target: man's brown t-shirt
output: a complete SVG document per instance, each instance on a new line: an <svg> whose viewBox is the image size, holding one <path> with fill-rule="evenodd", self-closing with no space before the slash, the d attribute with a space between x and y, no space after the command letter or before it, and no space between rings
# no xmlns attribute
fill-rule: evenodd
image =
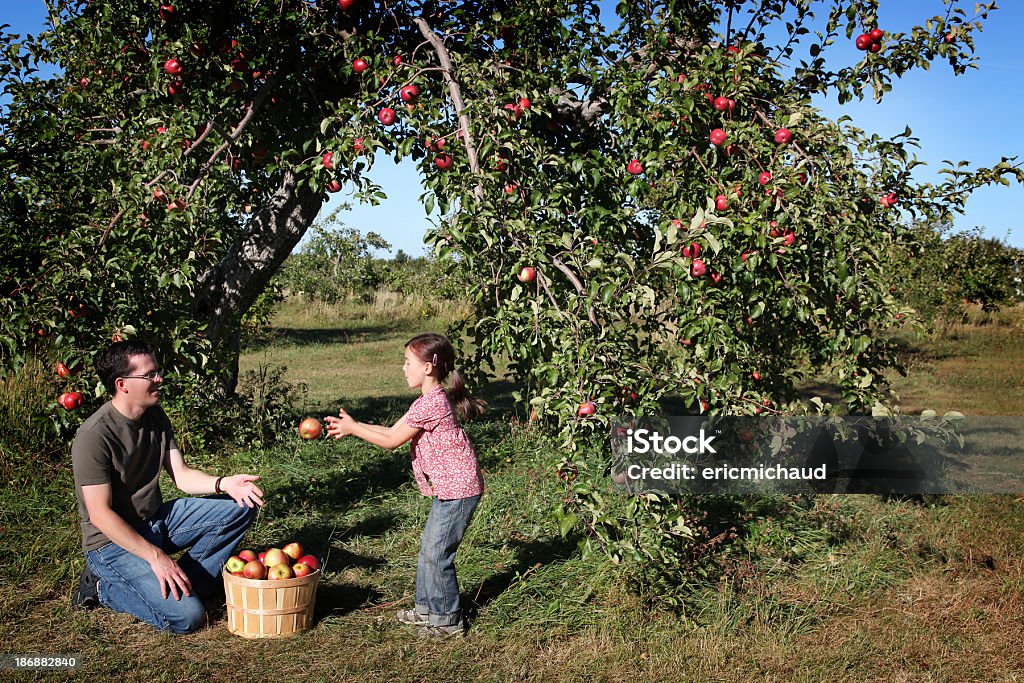
<svg viewBox="0 0 1024 683"><path fill-rule="evenodd" d="M163 502L158 479L167 454L175 445L171 424L160 406L151 406L139 420L131 420L123 415L108 401L82 424L77 433L72 448L72 459L82 534L83 551L88 552L110 543L109 539L90 522L82 494L82 486L105 484L111 485L111 508L129 524L134 526L149 519L156 513Z"/></svg>

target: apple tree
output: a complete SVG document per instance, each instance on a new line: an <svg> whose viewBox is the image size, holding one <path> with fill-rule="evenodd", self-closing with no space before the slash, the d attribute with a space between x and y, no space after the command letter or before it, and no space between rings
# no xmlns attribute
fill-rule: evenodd
<svg viewBox="0 0 1024 683"><path fill-rule="evenodd" d="M904 311L890 293L884 260L908 219L947 221L975 186L1024 176L1015 158L981 169L953 166L941 184L915 183L912 131L886 140L820 114L811 97L882 98L900 74L942 62L959 75L973 65L973 37L994 4L969 12L951 0L911 28L878 25L878 0L662 1L619 3L612 18L595 2L552 0L543 3L333 0L48 1L52 26L38 37L3 35L0 161L7 181L0 197L0 236L7 246L0 281L0 354L8 366L41 351L85 357L118 331L137 330L163 345L164 363L179 372L209 376L222 395L232 392L237 375L239 321L314 220L326 196L347 187L365 202L383 198L365 174L376 158L410 159L423 172L425 209L440 216L427 239L462 277L476 312L456 330L471 350L464 363L478 377L504 356L535 416L563 436L565 459L557 468L568 483L562 527L583 526L590 546L666 567L685 554L690 532L677 501L651 496L624 501L607 496L607 424L614 415L655 413L669 397L697 413L768 414L803 410L796 389L803 378L826 369L837 378L844 405L822 409L866 410L885 398L884 372L894 361L880 334ZM863 56L847 64L827 59L831 45L854 42Z"/></svg>

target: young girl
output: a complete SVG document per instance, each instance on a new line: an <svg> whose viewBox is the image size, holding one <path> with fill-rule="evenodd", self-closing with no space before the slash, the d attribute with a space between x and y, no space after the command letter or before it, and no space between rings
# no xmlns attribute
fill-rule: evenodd
<svg viewBox="0 0 1024 683"><path fill-rule="evenodd" d="M327 417L327 434L337 439L351 435L383 448L393 449L411 440L412 469L420 492L434 499L421 540L415 583L415 609L398 611L399 622L423 627L420 635L436 637L463 635L464 629L454 557L485 487L472 443L456 419L455 411L465 420L483 414L485 404L469 395L461 376L454 366L455 352L447 337L435 334L420 334L406 343L403 369L409 388L420 388L421 393L403 417L390 427L360 423L341 409L338 417ZM451 388L447 393L442 382L451 377Z"/></svg>

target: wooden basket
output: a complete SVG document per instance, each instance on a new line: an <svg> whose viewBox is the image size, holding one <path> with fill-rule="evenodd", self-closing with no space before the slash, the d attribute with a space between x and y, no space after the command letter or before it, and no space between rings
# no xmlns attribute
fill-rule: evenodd
<svg viewBox="0 0 1024 683"><path fill-rule="evenodd" d="M306 577L278 580L257 580L232 575L224 569L222 573L225 591L229 632L247 638L275 638L292 636L312 626L316 592L320 577L319 569Z"/></svg>

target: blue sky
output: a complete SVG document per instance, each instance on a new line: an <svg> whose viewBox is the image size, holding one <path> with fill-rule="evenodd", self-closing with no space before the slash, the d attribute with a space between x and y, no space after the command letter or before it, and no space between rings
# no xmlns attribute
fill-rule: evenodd
<svg viewBox="0 0 1024 683"><path fill-rule="evenodd" d="M839 106L833 102L818 103L829 116L850 115L858 127L887 137L900 132L908 125L921 143L917 156L929 165L915 174L920 181L935 181L943 159L967 160L973 165L992 166L1003 156L1024 158L1024 124L1020 113L1024 103L1024 61L1020 57L1020 27L1024 26L1024 1L1007 0L999 10L991 14L983 32L975 35L975 46L980 68L956 79L944 63L934 64L930 71L915 71L894 84L893 90L879 105L869 100ZM363 232L375 231L397 248L415 256L426 252L421 238L430 224L418 197L424 192L413 164L394 165L388 158L379 158L370 176L381 185L389 198L379 206L358 205L340 216L345 223ZM966 213L955 221L957 231L983 226L985 235L1002 239L1024 249L1024 187L1013 185L1009 187L995 186L977 190L967 202ZM879 12L879 27L892 32L902 32L945 10L941 0L882 0ZM10 23L14 33L36 33L45 24L43 0L1 1L0 23ZM863 56L850 44L834 45L828 55L836 63L854 63ZM339 193L323 209L324 216L345 198ZM965 2L961 5L970 13L974 2Z"/></svg>

